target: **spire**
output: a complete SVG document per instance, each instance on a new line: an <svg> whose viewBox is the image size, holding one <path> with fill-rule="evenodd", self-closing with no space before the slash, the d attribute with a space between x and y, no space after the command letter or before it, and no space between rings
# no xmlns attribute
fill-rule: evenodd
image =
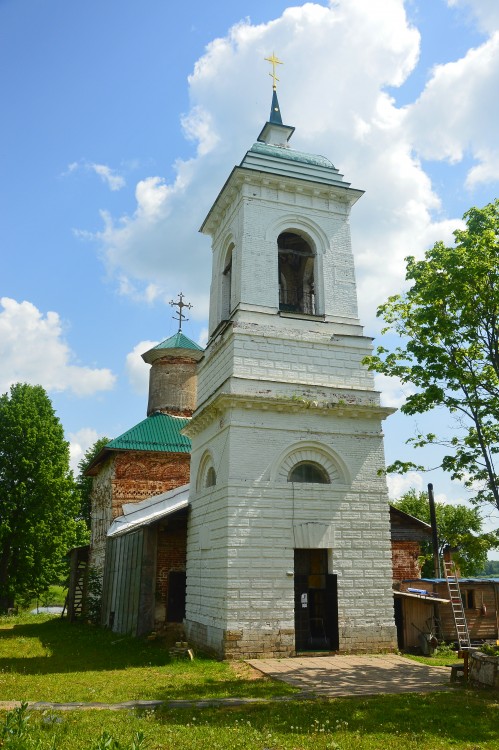
<svg viewBox="0 0 499 750"><path fill-rule="evenodd" d="M283 125L277 94L276 90L274 89L273 93L271 109L269 118L269 122L273 124Z"/></svg>
<svg viewBox="0 0 499 750"><path fill-rule="evenodd" d="M279 79L276 74L276 65L282 65L282 63L273 52L271 56L264 59L272 64L272 72L268 74L273 78L273 94L270 114L268 122L265 124L257 140L268 145L287 147L290 138L294 131L294 127L284 125L282 120L281 113L276 90L276 83Z"/></svg>

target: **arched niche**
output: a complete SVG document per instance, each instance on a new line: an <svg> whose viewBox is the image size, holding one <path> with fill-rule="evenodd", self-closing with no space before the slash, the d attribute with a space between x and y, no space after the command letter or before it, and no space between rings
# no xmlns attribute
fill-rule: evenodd
<svg viewBox="0 0 499 750"><path fill-rule="evenodd" d="M287 483L299 465L309 465L315 467L318 472L322 472L322 476L325 481L312 483L338 485L350 485L350 477L346 465L339 455L323 444L313 441L304 441L288 447L277 459L271 468L270 475L271 481L282 483Z"/></svg>
<svg viewBox="0 0 499 750"><path fill-rule="evenodd" d="M200 462L196 479L196 489L198 492L215 486L217 482L216 472L213 465L213 461L211 453L207 450L204 454Z"/></svg>

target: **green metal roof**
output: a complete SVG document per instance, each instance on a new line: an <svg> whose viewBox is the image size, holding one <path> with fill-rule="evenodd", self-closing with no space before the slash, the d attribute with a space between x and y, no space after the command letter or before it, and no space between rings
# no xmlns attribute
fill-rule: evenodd
<svg viewBox="0 0 499 750"><path fill-rule="evenodd" d="M171 349L186 349L203 351L203 348L194 342L180 331L178 331L175 335L153 347L154 350Z"/></svg>
<svg viewBox="0 0 499 750"><path fill-rule="evenodd" d="M191 447L190 439L184 436L179 432L190 422L188 418L177 417L157 412L150 416L107 444L104 448L112 450L130 450L159 451L175 453L190 453Z"/></svg>
<svg viewBox="0 0 499 750"><path fill-rule="evenodd" d="M284 159L322 167L335 169L331 161L325 157L278 146L259 142L255 142L249 151L262 154L266 154L280 159Z"/></svg>

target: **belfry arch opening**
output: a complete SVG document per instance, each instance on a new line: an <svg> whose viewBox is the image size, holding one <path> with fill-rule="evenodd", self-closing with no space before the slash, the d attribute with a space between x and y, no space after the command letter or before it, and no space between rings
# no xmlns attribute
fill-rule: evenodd
<svg viewBox="0 0 499 750"><path fill-rule="evenodd" d="M282 232L277 239L278 251L279 299L279 311L292 312L312 315L316 314L314 279L315 258L313 250L303 237L293 232Z"/></svg>
<svg viewBox="0 0 499 750"><path fill-rule="evenodd" d="M226 320L230 317L231 309L232 285L232 263L234 246L232 243L226 253L223 265L221 284L221 320Z"/></svg>

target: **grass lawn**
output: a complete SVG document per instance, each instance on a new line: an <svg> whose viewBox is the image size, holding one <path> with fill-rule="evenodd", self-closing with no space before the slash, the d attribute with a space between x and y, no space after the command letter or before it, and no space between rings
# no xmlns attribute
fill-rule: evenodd
<svg viewBox="0 0 499 750"><path fill-rule="evenodd" d="M441 654L436 653L434 656L424 656L420 655L404 654L405 657L411 660L416 661L431 666L444 666L463 661L463 659L458 656L457 652L451 652L453 653Z"/></svg>
<svg viewBox="0 0 499 750"><path fill-rule="evenodd" d="M31 713L29 734L34 744L11 745L15 750L35 747L39 750L131 750L133 737L138 732L143 734L145 743L134 746L146 750L440 750L496 750L499 746L499 698L488 693L459 689L447 693L413 694L267 704L233 708L164 710L139 714L131 712L88 711L64 713ZM119 742L118 746L100 741L103 731Z"/></svg>
<svg viewBox="0 0 499 750"><path fill-rule="evenodd" d="M0 617L0 700L14 700L64 702L83 701L115 702L138 699L167 699L239 696L266 697L273 695L284 695L296 692L294 688L269 679L255 679L251 669L242 664L232 664L197 655L194 661L171 658L164 642L124 637L108 631L81 623L70 624L67 620L47 615L21 615L17 617Z"/></svg>
<svg viewBox="0 0 499 750"><path fill-rule="evenodd" d="M458 688L447 692L264 703L237 707L159 709L155 711L138 711L0 712L0 749L5 750L422 750L499 750L499 693ZM70 625L67 621L44 615L0 619L0 700L93 701L115 702L137 698L160 699L247 696L264 698L294 692L288 686L264 678L254 679L251 669L198 656L195 661L171 660L163 642L127 638L83 624Z"/></svg>

